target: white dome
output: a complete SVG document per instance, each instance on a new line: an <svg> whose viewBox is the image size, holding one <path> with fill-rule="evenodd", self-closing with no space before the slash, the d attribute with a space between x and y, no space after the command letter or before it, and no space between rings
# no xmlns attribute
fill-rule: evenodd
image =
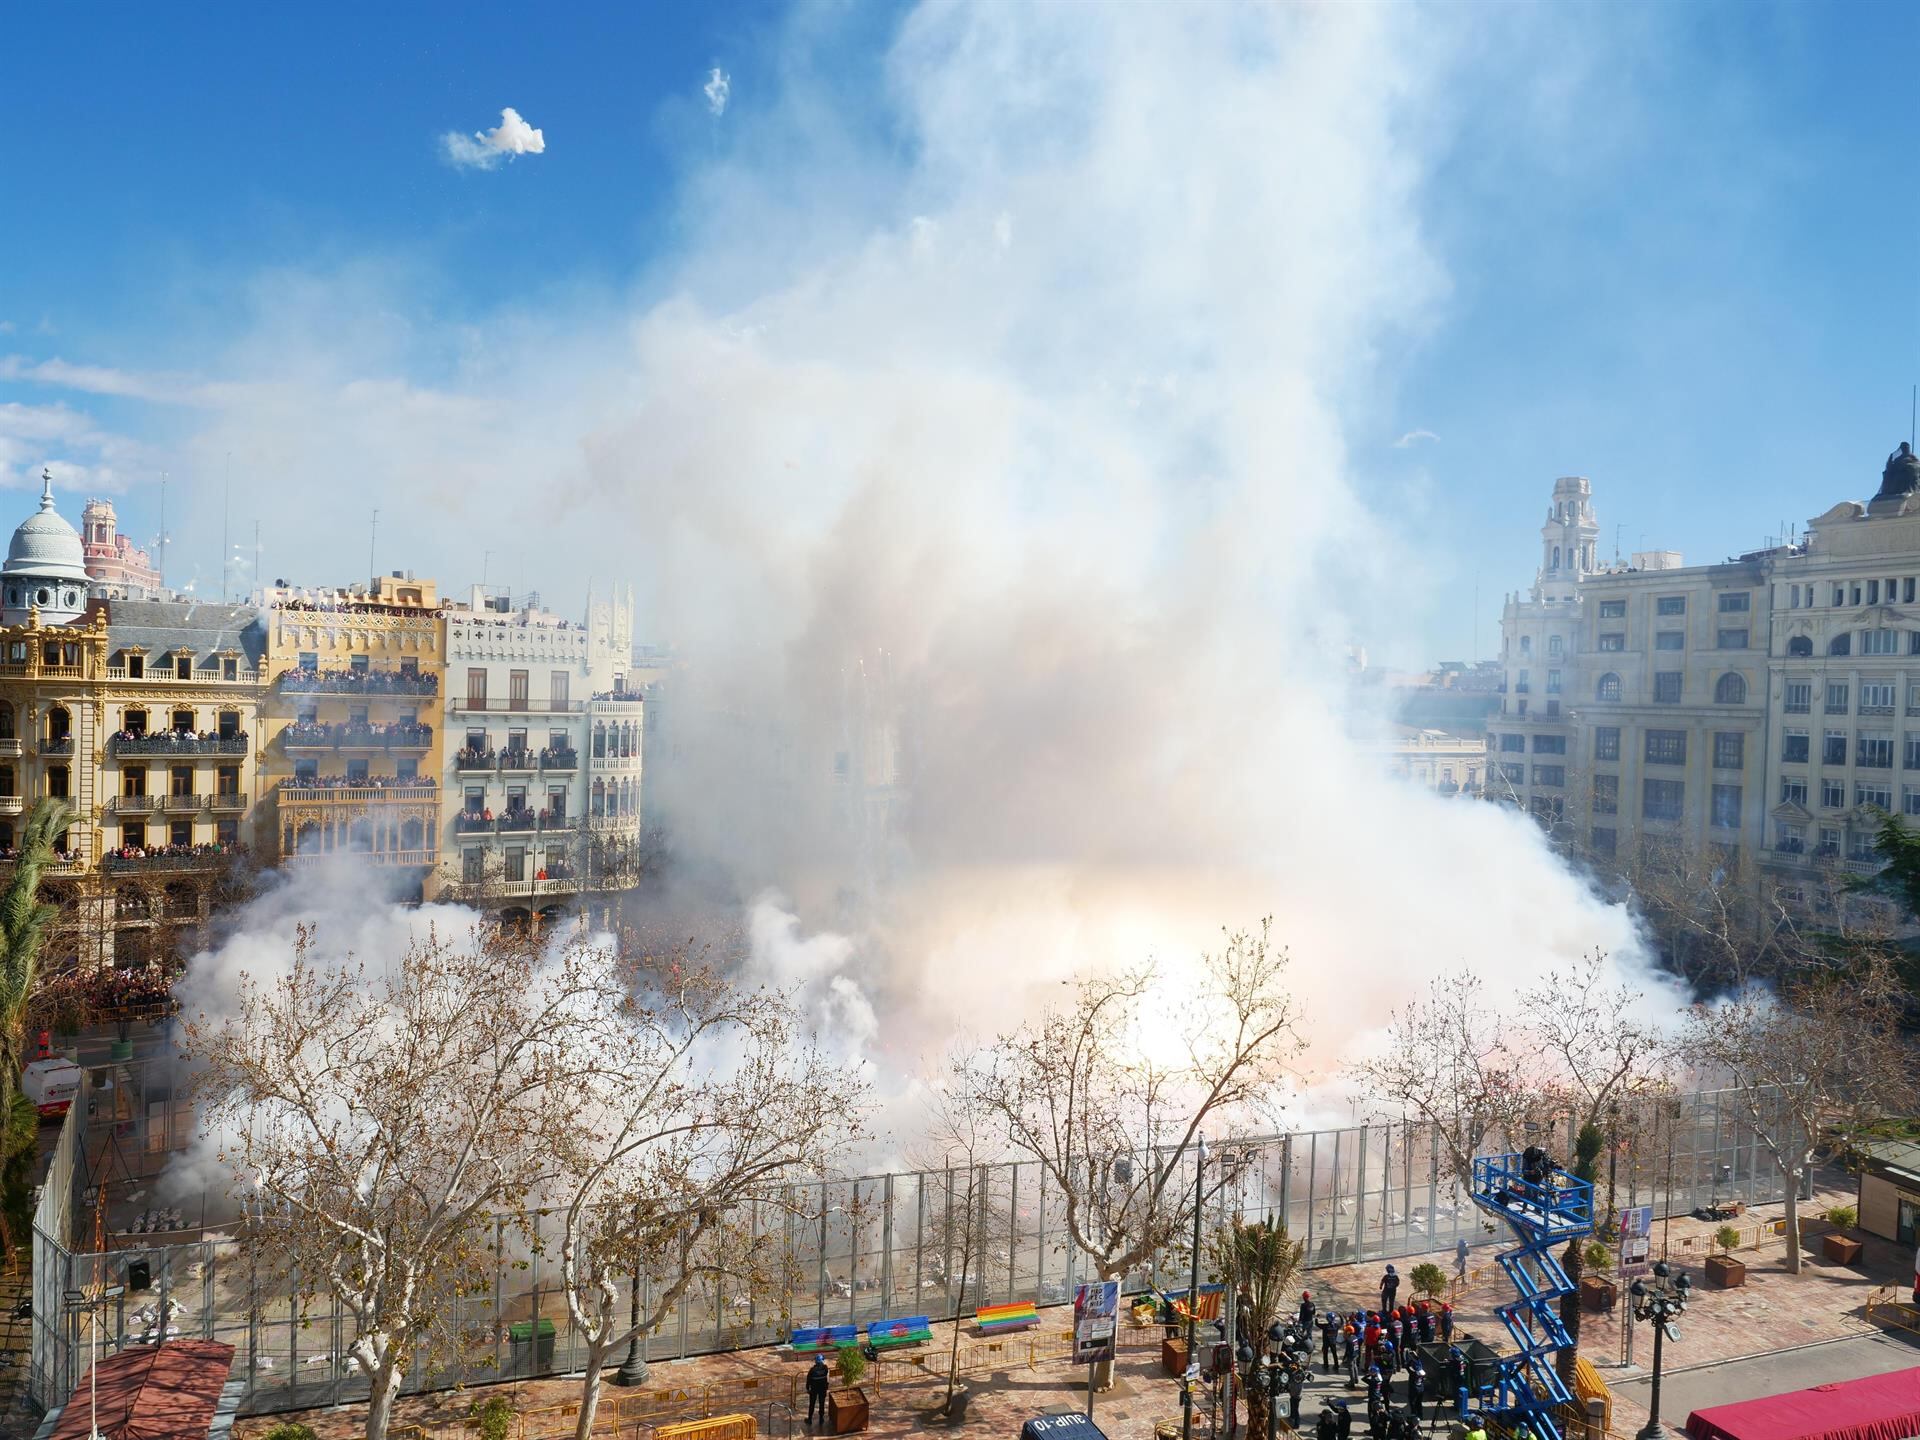
<svg viewBox="0 0 1920 1440"><path fill-rule="evenodd" d="M49 477L45 482L39 510L22 523L13 534L4 567L0 567L0 576L76 582L84 587L88 578L85 570L83 544L77 530L55 510Z"/></svg>

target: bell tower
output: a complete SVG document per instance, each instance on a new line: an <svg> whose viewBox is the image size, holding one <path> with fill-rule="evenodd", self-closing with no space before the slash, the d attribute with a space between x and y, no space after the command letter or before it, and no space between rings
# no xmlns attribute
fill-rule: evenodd
<svg viewBox="0 0 1920 1440"><path fill-rule="evenodd" d="M1561 477L1554 482L1552 501L1542 532L1542 557L1534 588L1534 599L1564 604L1574 599L1578 582L1597 568L1596 548L1598 529L1592 506L1590 483L1586 477Z"/></svg>

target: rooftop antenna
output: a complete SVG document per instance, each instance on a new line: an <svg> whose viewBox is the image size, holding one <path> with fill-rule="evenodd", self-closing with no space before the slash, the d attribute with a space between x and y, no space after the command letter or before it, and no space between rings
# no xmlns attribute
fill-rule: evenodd
<svg viewBox="0 0 1920 1440"><path fill-rule="evenodd" d="M1616 567L1619 565L1621 557L1620 543L1623 530L1623 522L1616 522L1616 539L1614 559Z"/></svg>
<svg viewBox="0 0 1920 1440"><path fill-rule="evenodd" d="M377 581L377 572L375 568L375 548L377 540L377 524L379 511L376 507L372 513L370 540L368 572L371 584Z"/></svg>

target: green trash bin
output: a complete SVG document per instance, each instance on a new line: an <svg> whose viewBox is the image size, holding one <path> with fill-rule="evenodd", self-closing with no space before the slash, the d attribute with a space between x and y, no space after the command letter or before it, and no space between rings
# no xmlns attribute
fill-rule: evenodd
<svg viewBox="0 0 1920 1440"><path fill-rule="evenodd" d="M514 1322L509 1327L510 1355L507 1373L514 1377L526 1377L548 1373L552 1369L556 1338L556 1326L551 1318L541 1317L536 1321Z"/></svg>

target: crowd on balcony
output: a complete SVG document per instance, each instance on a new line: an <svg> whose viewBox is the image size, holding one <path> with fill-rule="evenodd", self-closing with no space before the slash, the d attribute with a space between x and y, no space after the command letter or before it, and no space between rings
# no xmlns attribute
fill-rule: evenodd
<svg viewBox="0 0 1920 1440"><path fill-rule="evenodd" d="M480 748L464 745L457 753L455 759L456 767L462 769L493 769L497 759L497 753L492 747Z"/></svg>
<svg viewBox="0 0 1920 1440"><path fill-rule="evenodd" d="M148 742L156 746L177 746L186 751L197 747L200 743L227 740L244 742L247 738L246 731L237 731L230 735L222 735L218 731L204 730L197 732L179 729L145 732L123 729L110 737L114 743Z"/></svg>
<svg viewBox="0 0 1920 1440"><path fill-rule="evenodd" d="M577 751L571 747L557 747L549 746L543 748L538 755L541 768L549 769L575 768L578 762Z"/></svg>
<svg viewBox="0 0 1920 1440"><path fill-rule="evenodd" d="M382 723L365 721L331 722L297 721L285 727L281 733L283 746L426 746L431 744L432 727L413 719Z"/></svg>
<svg viewBox="0 0 1920 1440"><path fill-rule="evenodd" d="M195 844L174 844L151 846L123 846L108 850L105 858L112 860L131 861L161 859L209 858L241 854L240 845L223 842L208 842Z"/></svg>
<svg viewBox="0 0 1920 1440"><path fill-rule="evenodd" d="M438 694L438 677L431 673L371 668L313 669L303 667L283 672L279 683L283 689L303 692L322 693L429 695Z"/></svg>
<svg viewBox="0 0 1920 1440"><path fill-rule="evenodd" d="M500 817L500 823L503 828L534 828L536 821L535 812L524 803L516 802L509 804Z"/></svg>
<svg viewBox="0 0 1920 1440"><path fill-rule="evenodd" d="M432 776L419 775L415 776L374 775L355 777L332 775L303 777L298 776L284 783L284 789L392 789L431 788L436 784Z"/></svg>
<svg viewBox="0 0 1920 1440"><path fill-rule="evenodd" d="M575 867L565 860L555 860L537 872L536 879L542 881L552 880L561 881L570 881L577 878Z"/></svg>
<svg viewBox="0 0 1920 1440"><path fill-rule="evenodd" d="M73 849L56 846L52 852L54 862L61 864L68 864L81 859L80 853ZM0 847L0 863L9 863L19 860L21 853L20 848L13 846Z"/></svg>
<svg viewBox="0 0 1920 1440"><path fill-rule="evenodd" d="M423 606L394 605L364 600L348 600L318 601L294 598L276 602L273 608L284 611L329 614L364 615L393 615L405 617L418 617L428 613Z"/></svg>
<svg viewBox="0 0 1920 1440"><path fill-rule="evenodd" d="M638 691L622 689L593 693L590 698L594 701L630 701L634 702L643 701L644 697L642 693Z"/></svg>

